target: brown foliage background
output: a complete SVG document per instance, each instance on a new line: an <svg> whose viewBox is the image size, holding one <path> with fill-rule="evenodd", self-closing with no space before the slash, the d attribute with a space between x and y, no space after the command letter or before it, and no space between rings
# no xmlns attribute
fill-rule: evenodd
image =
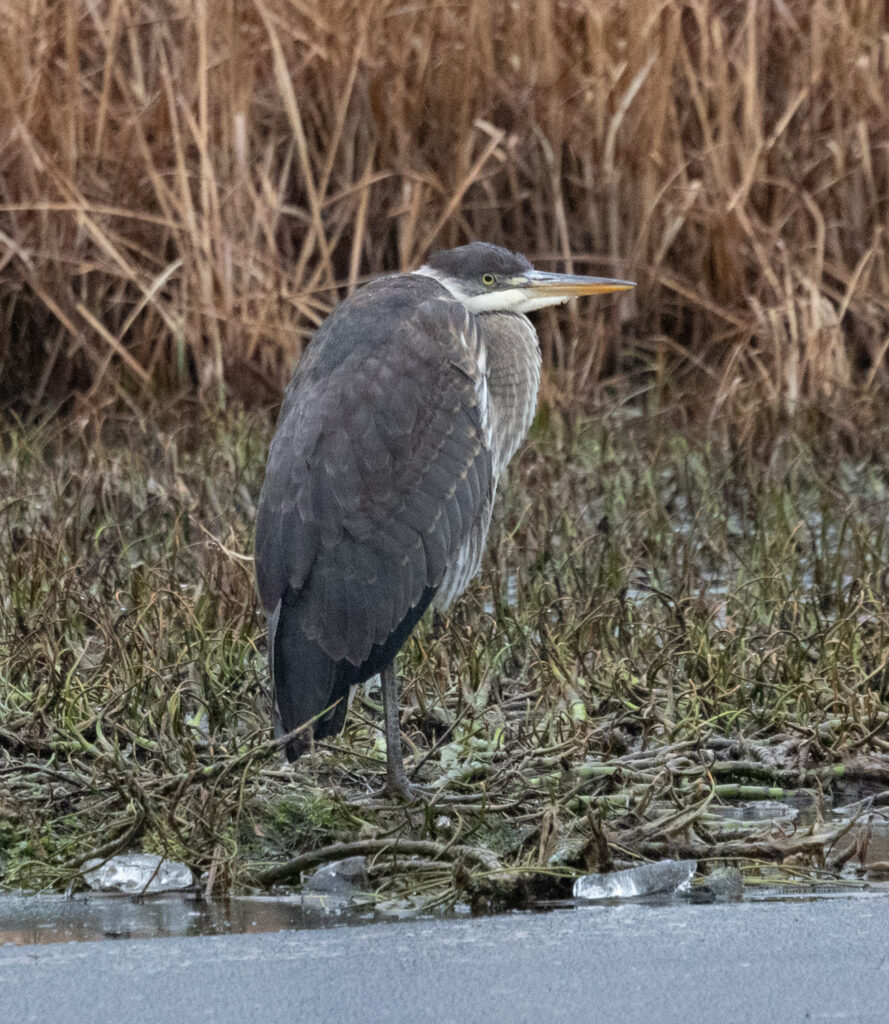
<svg viewBox="0 0 889 1024"><path fill-rule="evenodd" d="M885 389L889 323L889 19L885 0L537 0L413 3L390 0L17 0L0 11L0 400L26 410L66 401L94 409L119 398L140 406L179 391L263 401L275 399L305 339L337 299L371 273L417 265L429 249L481 237L524 251L541 264L635 278L641 285L632 295L542 317L549 399L585 405L607 378L716 415L742 416L762 407L780 412L813 402L843 417Z"/></svg>

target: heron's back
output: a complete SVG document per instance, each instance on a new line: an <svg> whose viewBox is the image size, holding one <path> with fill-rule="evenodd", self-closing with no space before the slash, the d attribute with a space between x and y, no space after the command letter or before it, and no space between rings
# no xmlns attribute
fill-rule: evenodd
<svg viewBox="0 0 889 1024"><path fill-rule="evenodd" d="M476 319L431 279L409 276L383 279L363 289L336 309L314 337L288 388L271 448L257 516L256 561L260 595L270 617L270 661L282 727L289 731L344 698L349 686L377 672L391 660L467 545L483 543L494 485L486 410L478 386ZM342 722L343 701L327 720L334 729Z"/></svg>

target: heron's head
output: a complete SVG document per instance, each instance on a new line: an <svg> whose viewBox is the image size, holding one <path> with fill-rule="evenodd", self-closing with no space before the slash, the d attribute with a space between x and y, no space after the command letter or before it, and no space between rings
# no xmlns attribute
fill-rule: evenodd
<svg viewBox="0 0 889 1024"><path fill-rule="evenodd" d="M438 252L416 272L435 279L474 313L501 312L527 313L544 307L563 303L575 296L606 293L630 289L636 285L628 281L536 271L525 257L490 243L475 242L456 248Z"/></svg>

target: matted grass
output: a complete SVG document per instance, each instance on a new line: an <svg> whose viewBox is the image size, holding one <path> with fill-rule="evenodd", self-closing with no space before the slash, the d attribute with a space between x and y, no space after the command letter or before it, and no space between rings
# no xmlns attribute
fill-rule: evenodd
<svg viewBox="0 0 889 1024"><path fill-rule="evenodd" d="M344 733L290 769L270 739L264 646L250 560L253 518L272 421L259 413L190 420L184 427L126 418L76 430L55 425L7 432L0 460L0 537L0 865L6 885L64 887L88 857L139 848L183 860L206 874L204 888L217 893L296 879L300 870L347 852L372 854L372 882L380 898L408 897L418 905L509 903L566 892L578 870L673 854L756 866L781 859L795 871L836 866L838 830L728 821L717 812L721 803L807 790L814 803L836 778L889 780L889 528L889 462L884 455L855 456L829 430L789 429L766 461L743 459L722 443L692 444L657 418L639 419L616 407L594 420L540 416L498 505L483 574L444 622L426 618L400 658L408 768L437 793L431 805L407 809L370 798L386 769L378 691L357 698Z"/></svg>

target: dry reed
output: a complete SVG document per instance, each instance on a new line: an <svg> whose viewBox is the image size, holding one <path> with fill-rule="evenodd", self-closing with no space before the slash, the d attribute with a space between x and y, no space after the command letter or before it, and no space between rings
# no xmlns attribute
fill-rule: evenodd
<svg viewBox="0 0 889 1024"><path fill-rule="evenodd" d="M415 265L430 248L480 237L510 245L539 260L639 279L642 288L618 303L549 315L542 324L550 400L587 405L603 380L623 380L668 404L696 397L698 410L736 420L763 406L775 415L813 402L843 417L885 388L889 321L889 18L884 0L758 0L745 4L704 0L589 0L403 4L400 0L138 0L31 0L4 6L0 31L0 398L25 411L72 399L88 411L119 399L140 405L179 390L253 401L275 399L306 337L338 298L371 273Z"/></svg>

